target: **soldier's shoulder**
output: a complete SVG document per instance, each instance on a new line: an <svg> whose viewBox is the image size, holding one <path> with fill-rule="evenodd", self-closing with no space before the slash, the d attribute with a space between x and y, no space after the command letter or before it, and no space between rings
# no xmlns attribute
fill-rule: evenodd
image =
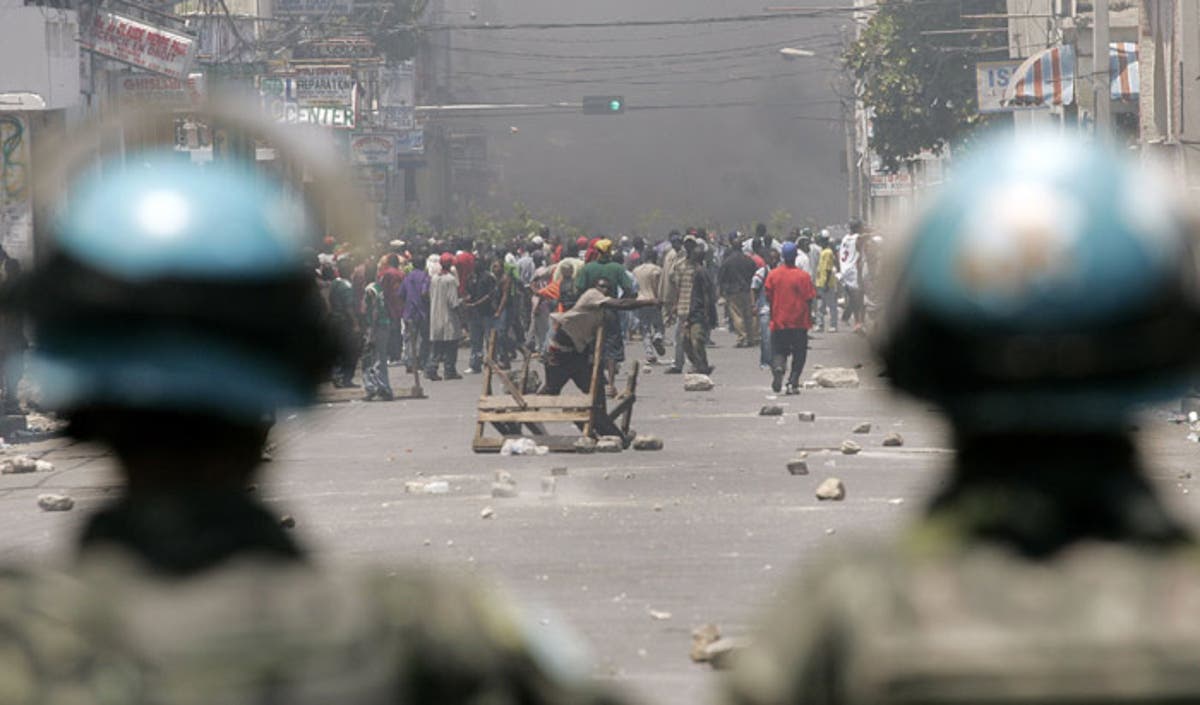
<svg viewBox="0 0 1200 705"><path fill-rule="evenodd" d="M1200 686L1190 680L1191 664L1174 655L1200 651L1200 626L1190 617L1200 606L1200 554L1191 545L1164 551L1095 542L1081 543L1049 559L1034 560L1000 546L983 544L899 542L891 545L850 550L815 563L783 588L731 681L735 700L754 703L801 701L823 686L820 679L845 685L840 702L889 702L899 686L927 688L923 694L1002 692L1012 687L1051 701L1089 698L1120 691L1133 683L1156 683L1162 696L1181 686L1200 693ZM1130 660L1138 652L1163 656Z"/></svg>
<svg viewBox="0 0 1200 705"><path fill-rule="evenodd" d="M452 578L421 568L382 569L370 567L272 563L252 560L239 561L188 579L170 579L147 571L118 553L64 570L0 567L0 653L19 655L0 664L0 680L37 700L56 688L91 688L101 681L121 690L123 703L149 702L168 693L212 693L212 701L250 702L249 693L272 688L291 693L321 692L332 697L292 702L357 702L401 689L415 702L462 702L471 694L497 702L533 687L551 695L545 702L589 702L599 698L586 664L573 670L560 659L562 645L551 643L520 614L505 595L480 583Z"/></svg>

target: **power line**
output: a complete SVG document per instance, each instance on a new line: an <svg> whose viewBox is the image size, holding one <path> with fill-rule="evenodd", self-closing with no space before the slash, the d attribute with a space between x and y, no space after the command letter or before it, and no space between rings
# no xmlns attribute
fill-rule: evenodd
<svg viewBox="0 0 1200 705"><path fill-rule="evenodd" d="M673 103L641 105L626 105L626 112L647 112L724 109L733 108L764 108L811 107L823 105L840 104L841 100L833 99L765 103L761 101L721 101L705 103ZM445 116L451 119L459 118L473 120L498 117L527 117L553 115L583 116L576 104L560 104L562 105L528 106L514 107L511 111L500 109L464 116ZM794 119L825 121L842 121L840 117L833 117L810 115L788 116ZM621 118L615 117L610 119L617 120Z"/></svg>
<svg viewBox="0 0 1200 705"><path fill-rule="evenodd" d="M680 60L610 66L596 66L568 67L538 71L511 70L500 73L453 70L452 76L473 76L483 78L498 78L533 81L546 80L537 77L556 76L563 82L581 81L594 82L601 79L581 78L575 77L601 73L608 74L608 78L614 81L652 77L660 78L698 73L714 74L747 69L761 69L767 57L716 57L711 60ZM834 48L840 45L812 45L819 49ZM796 75L802 72L791 70L781 75ZM819 59L810 63L819 66L824 65ZM681 67L668 70L664 67ZM743 59L757 59L748 61Z"/></svg>
<svg viewBox="0 0 1200 705"><path fill-rule="evenodd" d="M677 26L689 26L740 23L748 23L819 17L840 16L846 14L871 10L875 8L835 7L826 7L767 14L752 14L684 19L636 20L624 20L597 22L519 23L489 24L438 24L420 25L421 29L432 31L502 31L528 29L537 30L568 29L590 29Z"/></svg>
<svg viewBox="0 0 1200 705"><path fill-rule="evenodd" d="M431 42L431 47L461 53L508 57L519 59L551 59L589 61L622 61L634 59L660 59L717 56L728 54L763 51L793 44L828 39L839 36L831 31L775 42L730 48L684 52L594 56L575 54L554 54L484 49L469 47L449 46Z"/></svg>

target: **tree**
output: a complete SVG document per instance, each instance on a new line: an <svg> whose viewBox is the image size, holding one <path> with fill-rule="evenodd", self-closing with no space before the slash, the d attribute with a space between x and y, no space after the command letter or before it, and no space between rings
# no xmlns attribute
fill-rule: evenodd
<svg viewBox="0 0 1200 705"><path fill-rule="evenodd" d="M859 36L845 51L843 59L855 82L855 93L872 115L872 147L886 170L893 171L925 149L938 153L947 146L965 141L986 118L978 114L975 81L975 63L1007 48L1007 36L1005 32L968 30L1003 27L1002 20L963 19L963 15L1004 14L1005 3L1001 0L965 0L961 3L896 0L882 0ZM950 30L954 33L934 34L929 33Z"/></svg>

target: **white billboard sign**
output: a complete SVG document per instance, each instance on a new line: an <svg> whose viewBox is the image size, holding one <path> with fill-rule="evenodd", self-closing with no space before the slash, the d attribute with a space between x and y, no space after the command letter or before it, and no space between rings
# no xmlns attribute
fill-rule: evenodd
<svg viewBox="0 0 1200 705"><path fill-rule="evenodd" d="M98 54L150 71L181 80L186 79L195 54L195 39L187 35L163 29L98 9L94 14L91 25L81 30L80 44Z"/></svg>

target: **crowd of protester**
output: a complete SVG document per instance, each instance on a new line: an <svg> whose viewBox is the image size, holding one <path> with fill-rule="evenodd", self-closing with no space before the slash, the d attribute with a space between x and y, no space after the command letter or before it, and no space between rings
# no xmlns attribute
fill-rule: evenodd
<svg viewBox="0 0 1200 705"><path fill-rule="evenodd" d="M714 373L707 354L713 330L723 323L736 338L736 348L758 348L760 366L773 372L772 387L779 392L787 359L793 361L787 391L796 393L809 331L835 333L841 325L861 334L877 299L872 293L879 265L878 236L869 237L858 221L850 221L839 238L828 229L797 228L780 238L759 223L751 234L736 232L720 235L698 228L672 232L657 240L629 236L566 238L547 229L499 244L484 238L414 236L379 244L370 252L358 251L328 236L312 261L330 321L350 350L330 372L334 387L363 387L366 400L390 400L393 396L389 368L400 367L433 381L462 379L462 372L480 374L489 360L504 371L523 353L544 358L554 339L557 319L574 308L585 292L605 281L614 299L638 299L643 305L606 309L600 342L608 396L616 395L615 382L629 342L641 340L646 364L666 364L665 374Z"/></svg>

